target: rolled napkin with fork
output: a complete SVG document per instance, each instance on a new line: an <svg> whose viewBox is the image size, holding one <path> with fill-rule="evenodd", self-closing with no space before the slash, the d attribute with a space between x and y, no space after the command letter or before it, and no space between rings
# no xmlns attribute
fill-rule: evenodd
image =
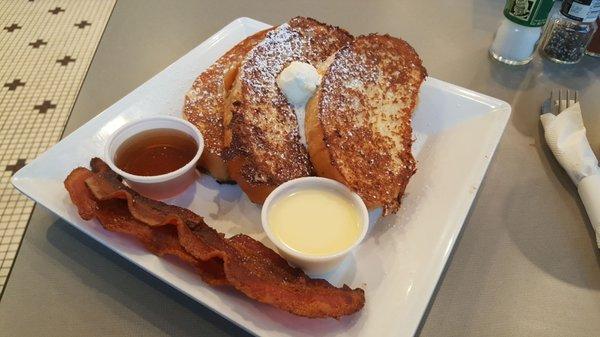
<svg viewBox="0 0 600 337"><path fill-rule="evenodd" d="M596 233L596 241L600 249L600 168L596 157L592 150L586 137L586 129L583 122L579 103L575 103L557 115L550 113L542 114L540 118L545 131L545 138L551 150L560 164L565 170L577 187L580 196L592 225Z"/></svg>

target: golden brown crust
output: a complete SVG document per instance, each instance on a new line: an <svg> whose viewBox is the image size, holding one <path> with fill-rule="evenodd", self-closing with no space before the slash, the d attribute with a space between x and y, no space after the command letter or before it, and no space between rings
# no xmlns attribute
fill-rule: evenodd
<svg viewBox="0 0 600 337"><path fill-rule="evenodd" d="M347 185L346 179L341 174L333 165L328 146L325 142L325 138L324 131L319 121L318 114L318 104L321 94L318 90L306 105L306 117L305 124L309 155L318 176L333 179Z"/></svg>
<svg viewBox="0 0 600 337"><path fill-rule="evenodd" d="M234 80L240 64L248 52L264 38L268 30L264 30L248 37L236 45L198 76L185 98L183 113L184 118L196 126L203 133L205 148L198 165L208 171L216 180L225 181L229 179L225 162L222 158L223 140L223 114L225 99Z"/></svg>
<svg viewBox="0 0 600 337"><path fill-rule="evenodd" d="M369 208L383 207L385 215L397 211L407 183L416 170L415 161L411 153L412 137L411 116L416 104L419 89L426 76L426 71L414 49L405 41L386 35L372 35L359 37L338 52L329 66L317 93L309 103L307 110L306 130L310 155L317 174L335 179L347 185L361 196Z"/></svg>
<svg viewBox="0 0 600 337"><path fill-rule="evenodd" d="M228 106L224 115L224 123L225 127L224 142L229 173L254 202L261 203L269 192L282 183L295 178L311 175L313 170L306 148L301 142L295 113L277 86L275 77L292 61L308 62L317 67L332 54L351 40L352 36L344 30L324 24L309 18L296 17L268 33L264 40L249 52L240 69L228 98Z"/></svg>
<svg viewBox="0 0 600 337"><path fill-rule="evenodd" d="M230 177L232 180L237 182L242 190L245 191L249 199L254 203L262 203L267 197L273 189L269 184L259 184L253 183L251 177L246 177L242 174L252 173L252 167L244 167L244 165L248 165L242 156L237 156L228 162L228 168L231 173Z"/></svg>

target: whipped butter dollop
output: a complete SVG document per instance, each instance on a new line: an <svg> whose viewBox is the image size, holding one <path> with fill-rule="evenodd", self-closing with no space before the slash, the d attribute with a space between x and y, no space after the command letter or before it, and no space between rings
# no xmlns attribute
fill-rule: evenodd
<svg viewBox="0 0 600 337"><path fill-rule="evenodd" d="M297 118L301 142L306 146L305 127L305 108L308 101L313 95L320 83L322 77L317 71L315 67L307 63L297 61L293 61L285 68L281 72L276 79L276 83L294 109Z"/></svg>
<svg viewBox="0 0 600 337"><path fill-rule="evenodd" d="M303 62L293 61L285 68L281 72L276 79L277 84L288 100L294 107L301 106L305 106L310 97L313 95L321 81L321 75L317 72L316 68L309 64Z"/></svg>

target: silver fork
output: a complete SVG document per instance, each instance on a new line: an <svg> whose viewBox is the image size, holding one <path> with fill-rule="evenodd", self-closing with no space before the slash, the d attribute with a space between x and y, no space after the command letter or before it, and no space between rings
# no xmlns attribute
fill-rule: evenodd
<svg viewBox="0 0 600 337"><path fill-rule="evenodd" d="M554 114L558 114L572 105L578 102L578 91L572 91L572 92L568 89L565 90L561 89L557 89L557 99L555 99L555 91L556 90L552 89L549 98L542 104L541 114L550 113Z"/></svg>

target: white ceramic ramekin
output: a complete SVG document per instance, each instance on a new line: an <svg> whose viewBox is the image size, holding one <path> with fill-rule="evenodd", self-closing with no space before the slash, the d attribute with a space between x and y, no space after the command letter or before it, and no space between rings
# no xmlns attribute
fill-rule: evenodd
<svg viewBox="0 0 600 337"><path fill-rule="evenodd" d="M268 237L278 249L281 255L291 263L301 268L309 275L322 275L336 268L352 250L361 243L367 232L369 224L368 211L364 203L360 197L343 184L331 179L319 177L304 177L289 181L279 186L268 196L263 205L261 213L261 218L262 226ZM272 231L268 221L268 216L271 206L281 198L305 189L321 189L335 192L344 197L352 203L359 213L361 224L361 232L354 244L344 250L334 254L329 255L317 256L301 253L290 248L278 239Z"/></svg>
<svg viewBox="0 0 600 337"><path fill-rule="evenodd" d="M125 179L129 186L141 194L154 199L165 199L176 195L182 192L197 178L195 168L204 148L204 142L203 137L199 130L192 124L182 119L169 116L156 116L131 122L121 127L110 136L105 146L104 159L111 169ZM192 137L196 142L198 146L198 150L192 160L184 166L172 172L160 175L152 176L141 176L128 173L118 168L114 162L114 158L119 147L124 142L133 136L141 132L155 129L173 129L184 132Z"/></svg>

